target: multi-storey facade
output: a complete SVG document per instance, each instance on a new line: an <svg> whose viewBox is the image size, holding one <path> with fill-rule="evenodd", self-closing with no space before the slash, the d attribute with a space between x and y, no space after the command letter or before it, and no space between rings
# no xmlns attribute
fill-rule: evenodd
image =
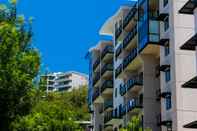
<svg viewBox="0 0 197 131"><path fill-rule="evenodd" d="M47 91L70 91L76 88L78 88L82 86L84 86L88 84L88 77L84 74L72 71L71 72L61 73L63 72L54 73L50 73L46 75L43 75L42 78L44 78L46 81L46 87Z"/></svg>
<svg viewBox="0 0 197 131"><path fill-rule="evenodd" d="M94 126L94 129L99 131L104 129L105 127L104 122L106 121L107 117L111 112L113 108L113 57L114 51L112 41L100 41L96 47L91 49L89 52L90 62L90 66L91 74L90 72L89 90L89 94L91 94L88 99L90 104L93 111L92 121Z"/></svg>
<svg viewBox="0 0 197 131"><path fill-rule="evenodd" d="M113 58L113 92L111 92L113 96L113 108L108 112L103 114L96 111L98 106L95 103L94 94L97 90L93 87L89 96L93 96L92 102L93 108L93 120L94 130L117 130L121 127L126 127L133 116L141 116L141 126L143 129L150 128L154 131L182 131L193 130L185 127L187 123L197 120L197 105L193 100L197 95L196 93L189 89L181 87L185 82L194 76L196 76L196 61L195 52L182 50L180 47L195 33L194 19L193 15L184 14L184 8L191 8L195 13L196 1L197 0L189 1L194 4L187 6L188 0L139 0L136 2L131 3L131 6L125 7L121 7L114 16L113 16L105 23L100 32L102 34L113 35L113 45L114 49ZM97 98L100 98L101 105L106 104L103 100L103 96L96 93ZM95 63L96 57L90 57L94 64ZM95 71L90 70L91 74ZM94 77L90 76L93 80ZM99 55L91 55L95 56Z"/></svg>
<svg viewBox="0 0 197 131"><path fill-rule="evenodd" d="M181 47L181 49L185 50L196 51L196 60L197 58L197 46L196 48L197 44L197 0L188 0L179 11L179 13L187 15L194 15L195 29L194 33L192 33L192 35ZM195 76L191 77L193 78L188 80L190 81L188 81L181 86L184 88L188 88L188 90L190 90L194 91L193 88L194 90L197 86L197 77L195 73ZM192 129L196 130L197 128L197 119L196 114L195 116L191 116L192 119L186 120L185 123L184 128ZM197 107L190 107L190 110L194 110L192 109Z"/></svg>

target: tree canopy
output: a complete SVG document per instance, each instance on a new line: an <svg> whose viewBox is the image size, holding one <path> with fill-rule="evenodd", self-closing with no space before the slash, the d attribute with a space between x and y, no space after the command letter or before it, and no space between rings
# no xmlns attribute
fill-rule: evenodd
<svg viewBox="0 0 197 131"><path fill-rule="evenodd" d="M36 130L43 131L47 130L55 131L59 131L68 130L73 131L82 130L78 124L77 125L77 121L89 120L90 118L88 111L86 100L87 90L87 86L70 92L62 92L50 93L46 96L42 97L43 93L42 93L38 96L41 98L37 104L33 107L32 112L28 115L23 117L19 117L16 121L12 123L11 129L17 131L32 131Z"/></svg>
<svg viewBox="0 0 197 131"><path fill-rule="evenodd" d="M40 64L40 57L39 53L36 48L33 47L31 42L32 38L32 21L30 20L25 21L25 17L17 15L16 6L16 1L11 1L11 3L7 5L3 4L0 4L0 84L0 131L7 131L11 122L18 116L22 116L28 114L32 106L31 100L32 90L34 86L32 82L39 70Z"/></svg>

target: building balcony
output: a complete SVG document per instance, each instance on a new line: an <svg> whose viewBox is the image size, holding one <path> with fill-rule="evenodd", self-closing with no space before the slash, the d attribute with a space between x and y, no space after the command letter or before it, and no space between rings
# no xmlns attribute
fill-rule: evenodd
<svg viewBox="0 0 197 131"><path fill-rule="evenodd" d="M96 71L96 70L100 64L100 57L98 58L97 59L94 63L93 66L93 70Z"/></svg>
<svg viewBox="0 0 197 131"><path fill-rule="evenodd" d="M142 109L143 107L143 103L138 99L134 99L130 100L127 104L127 110L128 114L130 112L132 112L136 109Z"/></svg>
<svg viewBox="0 0 197 131"><path fill-rule="evenodd" d="M113 80L107 80L102 84L101 89L101 93L107 95L112 95L113 91Z"/></svg>
<svg viewBox="0 0 197 131"><path fill-rule="evenodd" d="M108 62L106 61L113 61L113 55L114 51L113 46L106 46L102 52L102 53L101 57L102 61Z"/></svg>
<svg viewBox="0 0 197 131"><path fill-rule="evenodd" d="M109 124L105 124L104 126L104 130L107 131L112 131L113 129L113 125Z"/></svg>
<svg viewBox="0 0 197 131"><path fill-rule="evenodd" d="M179 10L179 13L188 14L193 14L194 9L197 7L197 1L195 0L188 0L184 6Z"/></svg>
<svg viewBox="0 0 197 131"><path fill-rule="evenodd" d="M123 63L123 71L125 72L130 71L134 71L140 68L142 64L142 60L141 59L138 55L137 48L135 48L124 58Z"/></svg>
<svg viewBox="0 0 197 131"><path fill-rule="evenodd" d="M141 89L143 85L143 77L139 76L141 77L136 77L129 80L123 85L120 85L120 92L121 96L123 96L128 93L135 92L139 92Z"/></svg>
<svg viewBox="0 0 197 131"><path fill-rule="evenodd" d="M127 29L132 27L132 26L135 22L136 21L135 17L137 13L137 1L136 3L130 10L126 16L123 21L123 28L127 30Z"/></svg>
<svg viewBox="0 0 197 131"><path fill-rule="evenodd" d="M130 115L134 113L134 114L138 114L139 112L137 111L141 111L141 110L143 107L143 103L139 101L141 100L138 99L132 99L128 101L127 104L123 105L121 109L121 117L125 116L127 113L127 115L130 114Z"/></svg>
<svg viewBox="0 0 197 131"><path fill-rule="evenodd" d="M160 39L159 32L160 32L159 28L160 24L159 21L155 20L148 20L146 21L145 21L139 24L138 28L139 33L137 34L139 34L138 39L139 37L138 45L139 43L138 48L138 50L140 54L146 54L150 55L159 56L160 54Z"/></svg>
<svg viewBox="0 0 197 131"><path fill-rule="evenodd" d="M104 78L111 78L113 75L113 64L106 64L102 67L101 72L101 76Z"/></svg>
<svg viewBox="0 0 197 131"><path fill-rule="evenodd" d="M128 33L128 34L123 41L123 48L127 50L128 50L132 49L136 44L137 46L137 25L135 25L131 31L131 32Z"/></svg>
<svg viewBox="0 0 197 131"><path fill-rule="evenodd" d="M115 55L116 59L119 57L122 52L123 46L123 44L120 44L116 50Z"/></svg>
<svg viewBox="0 0 197 131"><path fill-rule="evenodd" d="M105 126L106 125L120 125L123 121L118 113L117 109L107 112L105 112L104 119Z"/></svg>
<svg viewBox="0 0 197 131"><path fill-rule="evenodd" d="M197 45L197 33L185 43L181 46L181 49L188 50L195 50Z"/></svg>
<svg viewBox="0 0 197 131"><path fill-rule="evenodd" d="M119 27L116 27L115 32L115 39L117 40L121 34L123 30L123 25L120 23Z"/></svg>
<svg viewBox="0 0 197 131"><path fill-rule="evenodd" d="M184 88L197 88L197 76L196 76L190 80L181 86Z"/></svg>
<svg viewBox="0 0 197 131"><path fill-rule="evenodd" d="M116 68L115 73L115 78L116 78L122 73L123 69L123 64L121 64Z"/></svg>
<svg viewBox="0 0 197 131"><path fill-rule="evenodd" d="M98 72L94 74L93 82L93 86L97 85L97 84L100 79L100 72Z"/></svg>
<svg viewBox="0 0 197 131"><path fill-rule="evenodd" d="M100 92L100 88L96 88L93 94L93 98L92 98L94 103L102 103L102 100Z"/></svg>
<svg viewBox="0 0 197 131"><path fill-rule="evenodd" d="M113 109L113 100L105 100L104 103L104 111L112 111Z"/></svg>

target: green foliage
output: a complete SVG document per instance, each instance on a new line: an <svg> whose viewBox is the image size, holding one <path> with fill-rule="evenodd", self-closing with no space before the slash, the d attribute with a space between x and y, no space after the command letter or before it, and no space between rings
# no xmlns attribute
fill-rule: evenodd
<svg viewBox="0 0 197 131"><path fill-rule="evenodd" d="M71 92L49 93L48 96L42 97L43 93L41 92L36 95L37 98L40 98L39 102L36 104L32 110L31 114L28 115L23 117L18 117L15 122L12 123L11 129L15 131L38 131L36 130L42 131L49 130L60 131L67 130L74 131L81 130L79 126L76 122L77 121L85 120L89 120L90 116L87 109L86 99L87 91L87 87L83 87L83 88L78 89Z"/></svg>
<svg viewBox="0 0 197 131"><path fill-rule="evenodd" d="M120 131L131 131L129 130L136 131L143 131L142 123L141 119L141 115L137 116L134 116L132 117L130 122L128 124L126 129L124 128L120 129ZM145 128L147 129L144 129L144 131L153 131L149 128Z"/></svg>
<svg viewBox="0 0 197 131"><path fill-rule="evenodd" d="M35 92L33 88L33 84L32 81L37 74L39 70L40 62L40 57L38 51L34 48L32 48L31 41L32 35L31 24L25 24L30 22L23 21L25 20L20 17L17 17L16 12L16 1L12 1L10 5L5 5L1 4L0 7L0 84L0 126L0 131L7 131L10 124L17 116L22 116L27 114L30 110L33 105L33 101L32 96Z"/></svg>

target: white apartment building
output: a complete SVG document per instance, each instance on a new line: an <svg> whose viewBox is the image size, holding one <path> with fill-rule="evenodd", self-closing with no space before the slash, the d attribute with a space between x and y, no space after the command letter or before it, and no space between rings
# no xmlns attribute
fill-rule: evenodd
<svg viewBox="0 0 197 131"><path fill-rule="evenodd" d="M89 103L91 106L93 126L94 126L94 131L117 131L122 127L126 127L133 116L141 116L141 123L140 127L144 128L150 128L154 131L193 131L191 125L195 128L197 117L197 103L194 101L197 96L197 91L189 88L181 88L188 85L188 80L196 76L196 53L193 51L187 51L182 49L193 48L189 50L195 50L196 42L196 35L195 18L197 22L197 17L194 17L193 13L197 12L196 6L197 0L138 0L130 5L121 7L103 26L100 31L100 35L109 35L113 36L113 45L114 49L113 58L113 86L112 84L113 90L110 95L104 95L101 90L102 84L94 84L102 82L102 74L98 78L99 71L95 71L95 68L99 68L98 63L102 62L102 58L97 63L97 60L95 52L102 52L103 44L98 46L90 51L90 72L89 99ZM195 87L197 82L195 77L189 84ZM107 108L103 108L103 106L107 101L112 104ZM108 85L105 87L111 89ZM100 109L104 109L104 111L99 111Z"/></svg>
<svg viewBox="0 0 197 131"><path fill-rule="evenodd" d="M196 51L196 60L197 58L197 46L196 48L197 44L197 0L188 0L179 11L179 13L187 15L194 15L195 23L195 32L191 34L193 35L181 46L181 49L186 50L192 51ZM181 86L184 88L188 88L188 90L196 91L197 83L197 77L196 75L191 78L193 79L190 79L185 83ZM186 121L184 127L185 128L196 130L197 128L197 120L196 116L191 117L194 119L190 120L192 119ZM191 111L192 109L194 107L191 107Z"/></svg>
<svg viewBox="0 0 197 131"><path fill-rule="evenodd" d="M42 77L46 79L47 83L46 87L47 89L47 91L72 91L74 89L80 88L80 87L88 84L88 79L87 75L77 72L73 71L72 71L68 72L64 72L66 73L61 72L55 73L50 73L46 75L42 76Z"/></svg>

